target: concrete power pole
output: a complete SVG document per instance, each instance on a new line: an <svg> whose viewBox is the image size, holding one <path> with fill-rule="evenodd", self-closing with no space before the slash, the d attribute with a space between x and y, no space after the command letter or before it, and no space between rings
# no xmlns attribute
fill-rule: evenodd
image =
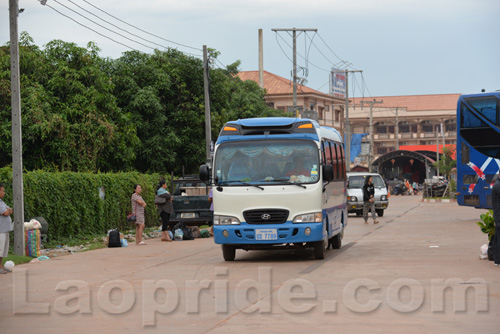
<svg viewBox="0 0 500 334"><path fill-rule="evenodd" d="M440 158L439 153L439 134L440 130L438 125L436 128L436 152L437 156L436 160L437 164L437 172L438 182L439 180L440 173L439 168L439 162Z"/></svg>
<svg viewBox="0 0 500 334"><path fill-rule="evenodd" d="M264 89L264 85L263 68L263 30L261 29L258 30L259 48L259 85L261 89Z"/></svg>
<svg viewBox="0 0 500 334"><path fill-rule="evenodd" d="M204 78L204 89L205 111L205 121L206 143L206 157L207 163L211 164L211 113L210 104L209 81L209 68L207 46L203 44L203 56Z"/></svg>
<svg viewBox="0 0 500 334"><path fill-rule="evenodd" d="M285 31L287 32L292 31L293 43L293 111L296 115L297 118L299 115L297 107L297 71L296 48L296 39L297 35L296 33L297 31L301 32L312 31L317 32L317 29L301 29L293 28L289 29L282 28L278 29L272 29L272 31L276 32L281 31Z"/></svg>
<svg viewBox="0 0 500 334"><path fill-rule="evenodd" d="M361 101L361 105L365 104L369 104L370 106L370 119L369 117L370 123L370 130L369 128L370 136L370 146L369 163L368 169L371 170L371 165L373 161L374 150L374 146L373 135L374 135L373 130L373 105L383 103L383 100L377 101L374 98L373 101Z"/></svg>
<svg viewBox="0 0 500 334"><path fill-rule="evenodd" d="M396 107L396 122L395 126L396 144L396 150L399 150L399 129L398 112L399 107Z"/></svg>
<svg viewBox="0 0 500 334"><path fill-rule="evenodd" d="M23 184L22 139L21 114L20 81L19 56L18 33L18 17L19 11L18 4L18 0L9 0L10 28L10 45L11 67L11 92L12 120L12 158L13 180L13 202L14 234L14 251L16 255L25 255L24 238L24 219Z"/></svg>

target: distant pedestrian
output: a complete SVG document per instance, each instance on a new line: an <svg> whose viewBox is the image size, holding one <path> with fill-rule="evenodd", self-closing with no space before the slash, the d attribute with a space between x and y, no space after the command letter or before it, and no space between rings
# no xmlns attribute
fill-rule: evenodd
<svg viewBox="0 0 500 334"><path fill-rule="evenodd" d="M165 202L157 205L160 215L162 222L162 234L161 241L171 242L172 240L169 233L169 229L173 231L173 226L170 226L170 217L174 214L173 205L172 200L173 202L173 197L168 193L167 189L166 180L160 180L157 192L157 196L165 199Z"/></svg>
<svg viewBox="0 0 500 334"><path fill-rule="evenodd" d="M492 198L493 214L495 225L495 232L493 246L493 253L494 263L496 266L500 266L500 179L497 175L497 180L496 180L492 189Z"/></svg>
<svg viewBox="0 0 500 334"><path fill-rule="evenodd" d="M136 222L135 220L136 228L136 245L147 245L142 239L142 235L145 227L145 211L146 203L141 196L142 188L139 184L134 186L134 192L132 195L131 200L132 208L133 212L136 217Z"/></svg>
<svg viewBox="0 0 500 334"><path fill-rule="evenodd" d="M373 176L369 176L365 178L365 183L363 187L363 199L364 203L363 208L363 213L364 223L368 225L368 212L371 208L372 215L374 225L380 222L376 220L375 199L374 195L375 189L373 182Z"/></svg>
<svg viewBox="0 0 500 334"><path fill-rule="evenodd" d="M6 274L12 271L3 267L2 263L3 257L8 257L9 243L9 232L13 230L12 227L12 221L10 216L13 212L12 208L8 207L3 200L5 193L5 188L4 184L0 183L0 274Z"/></svg>
<svg viewBox="0 0 500 334"><path fill-rule="evenodd" d="M214 210L213 195L213 189L211 188L209 192L208 199L208 200L210 204L210 209L212 216L212 226L210 226L209 231L210 236L213 236L213 214Z"/></svg>

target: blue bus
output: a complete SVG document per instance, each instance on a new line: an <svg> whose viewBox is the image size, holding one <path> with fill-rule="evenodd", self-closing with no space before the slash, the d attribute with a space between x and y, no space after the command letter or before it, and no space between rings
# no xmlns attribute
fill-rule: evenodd
<svg viewBox="0 0 500 334"><path fill-rule="evenodd" d="M213 229L215 243L222 245L223 258L227 261L234 261L237 249L249 250L289 248L294 249L313 248L315 259L324 259L328 247L340 248L344 230L347 223L346 175L344 147L340 133L332 128L322 127L312 119L271 117L265 118L243 119L226 123L223 127L216 142L212 167L204 164L200 168L200 179L210 181L212 188L214 208Z"/></svg>
<svg viewBox="0 0 500 334"><path fill-rule="evenodd" d="M460 96L457 106L457 204L462 205L488 209L492 209L492 186L498 177L500 168L500 91L467 95Z"/></svg>

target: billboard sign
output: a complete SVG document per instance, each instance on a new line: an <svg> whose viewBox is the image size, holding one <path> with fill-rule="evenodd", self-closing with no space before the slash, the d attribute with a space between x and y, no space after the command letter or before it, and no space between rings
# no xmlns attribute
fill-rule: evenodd
<svg viewBox="0 0 500 334"><path fill-rule="evenodd" d="M333 69L331 73L331 83L332 91L330 92L333 97L345 99L346 97L346 75L345 71L341 71L336 69Z"/></svg>

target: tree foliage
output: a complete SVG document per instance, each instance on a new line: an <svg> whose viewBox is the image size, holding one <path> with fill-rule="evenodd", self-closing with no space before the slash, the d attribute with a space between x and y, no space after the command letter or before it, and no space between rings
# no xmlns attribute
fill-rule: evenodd
<svg viewBox="0 0 500 334"><path fill-rule="evenodd" d="M31 170L97 172L120 171L158 172L173 171L179 175L183 165L187 172L196 172L205 157L205 138L203 70L203 61L173 49L146 54L134 51L126 52L118 60L99 57L99 48L92 42L84 48L71 43L58 40L51 41L41 50L27 33L22 33L20 44L21 94L23 133L23 161L25 169ZM242 118L283 115L278 111L268 108L264 101L264 92L252 81L242 82L237 76L239 62L235 62L224 69L210 69L210 81L212 138L216 139L219 130L226 121ZM0 143L0 167L9 165L11 160L11 120L10 61L9 46L0 47ZM211 59L217 58L218 53L211 49Z"/></svg>
<svg viewBox="0 0 500 334"><path fill-rule="evenodd" d="M450 172L451 174L452 169L456 167L456 159L455 161L453 157L455 154L455 150L451 147L445 147L447 146L443 147L443 152L441 156L440 154L440 159L439 161L434 163L433 165L435 168L439 168L439 172L449 180Z"/></svg>

